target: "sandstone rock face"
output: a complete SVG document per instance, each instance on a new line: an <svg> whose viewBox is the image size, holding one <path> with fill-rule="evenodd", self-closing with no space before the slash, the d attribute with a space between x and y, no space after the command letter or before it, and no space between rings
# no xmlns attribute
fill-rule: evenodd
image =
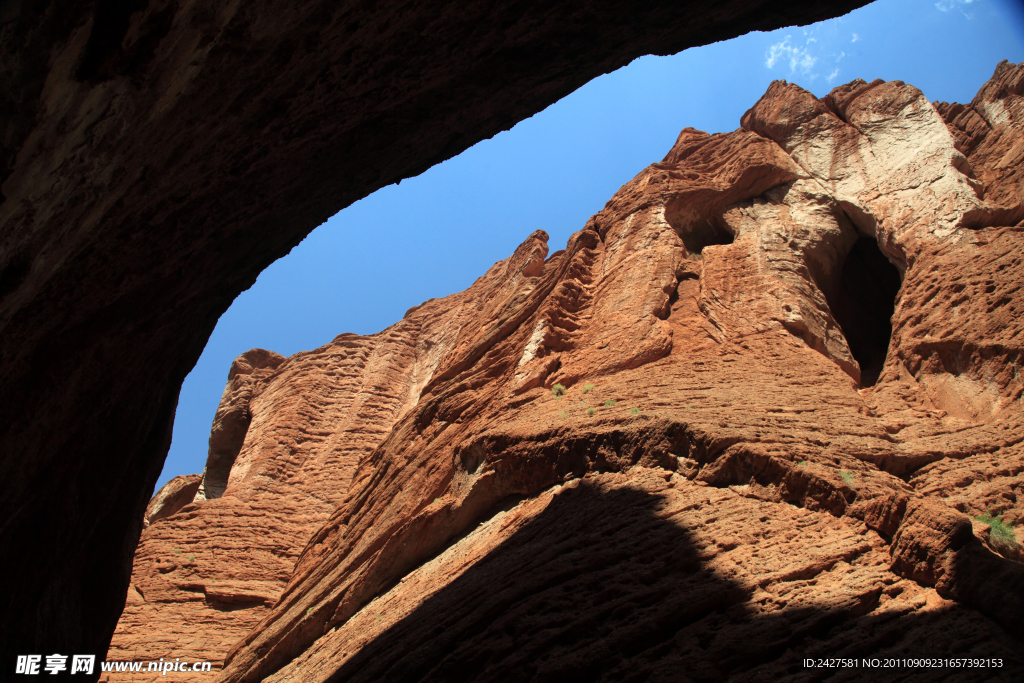
<svg viewBox="0 0 1024 683"><path fill-rule="evenodd" d="M266 377L279 367L285 358L275 353L260 349L253 349L236 358L230 369L226 386L211 429L207 462L199 488L194 497L197 501L222 497L226 487L231 469L243 445L251 419L250 406L256 381Z"/></svg>
<svg viewBox="0 0 1024 683"><path fill-rule="evenodd" d="M174 514L186 505L192 502L200 488L203 479L202 475L182 475L175 477L164 485L154 496L147 507L144 519L143 526L147 527L159 520Z"/></svg>
<svg viewBox="0 0 1024 683"><path fill-rule="evenodd" d="M411 176L528 117L595 77L649 53L667 54L749 32L832 18L865 2L737 0L715 6L657 0L646 3L463 2L454 7L400 2L340 3L325 0L179 3L162 0L67 2L5 3L0 13L0 403L1 550L22 560L0 568L2 585L19 587L3 595L0 634L3 661L38 648L103 654L120 611L146 504L167 451L178 389L224 309L269 265L335 212L380 187Z"/></svg>
<svg viewBox="0 0 1024 683"><path fill-rule="evenodd" d="M330 517L350 489L352 476L399 420L417 405L422 390L437 374L448 369L443 362L480 332L480 319L498 321L497 334L518 322L500 320L504 311L513 311L547 253L546 234L538 231L508 261L497 264L469 290L413 308L401 322L379 334L366 337L344 333L327 346L288 358L255 348L234 361L211 431L209 456L201 487L196 482L194 499L171 517L144 530L135 558L132 585L107 658L112 660L153 659L213 660L218 669L226 652L263 618L279 597L306 542ZM134 678L155 681L161 674Z"/></svg>
<svg viewBox="0 0 1024 683"><path fill-rule="evenodd" d="M820 100L795 86L777 81L729 135L684 130L668 155L629 182L559 251L549 255L544 233L536 233L465 292L412 309L400 323L373 337L342 336L326 347L290 358L254 381L244 401L228 390L221 410L252 416L222 497L190 504L144 531L132 577L146 603L130 595L109 659L158 634L165 649L147 656L188 656L197 641L226 662L220 681L607 680L765 680L802 674L804 657L996 657L1010 679L1024 673L1019 647L1024 571L1020 558L1024 445L1021 374L1024 195L1013 164L1022 136L1021 65L1001 64L970 107L929 102L912 85L853 81ZM170 558L176 537L206 544L189 564ZM256 548L278 562L238 561L229 548ZM222 605L232 589L249 602L230 614ZM188 634L157 626L161 623L190 623ZM940 678L962 673L948 669L923 673Z"/></svg>
<svg viewBox="0 0 1024 683"><path fill-rule="evenodd" d="M956 652L963 656L1008 655L1007 666L1020 668L1019 644L990 621L888 571L889 557L884 540L876 532L793 506L783 508L721 488L696 486L663 470L635 467L628 475L603 473L567 482L491 517L455 546L410 573L267 680L273 681L542 680L724 680L731 676L745 680L785 679L803 670L803 657L902 657L908 652ZM838 677L842 680L864 680L862 671Z"/></svg>

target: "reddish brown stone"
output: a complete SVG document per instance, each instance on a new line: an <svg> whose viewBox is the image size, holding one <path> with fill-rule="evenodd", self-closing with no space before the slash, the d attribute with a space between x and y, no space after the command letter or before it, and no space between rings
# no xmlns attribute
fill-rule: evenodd
<svg viewBox="0 0 1024 683"><path fill-rule="evenodd" d="M829 18L864 4L864 0L776 2L744 0L712 5L672 2L484 2L436 3L255 0L249 3L148 0L73 2L6 2L0 12L0 427L0 551L21 561L0 568L0 584L11 587L0 602L0 660L39 650L103 653L118 619L147 502L167 453L178 391L222 313L272 263L337 211L381 187L411 177L543 109L588 81L646 54L668 54L747 33Z"/></svg>
<svg viewBox="0 0 1024 683"><path fill-rule="evenodd" d="M147 507L143 527L147 527L153 523L174 514L187 504L191 503L200 487L203 477L197 473L192 475L179 475L167 482L154 496Z"/></svg>
<svg viewBox="0 0 1024 683"><path fill-rule="evenodd" d="M252 415L222 498L196 502L145 531L132 582L146 598L127 607L111 649L121 659L149 634L162 656L198 658L197 642L227 662L219 680L492 680L624 677L670 680L773 679L793 675L805 657L998 656L1011 678L1024 670L1018 647L1024 566L975 519L988 511L1015 525L1024 517L1020 496L1024 418L1021 401L1024 226L999 223L1021 209L1024 196L1005 190L991 201L981 178L1013 188L979 156L967 159L943 115L912 86L898 82L843 85L822 101L793 85L774 83L734 133L713 136L686 128L668 155L630 181L560 251L548 256L547 235L537 232L464 292L426 303L377 336L344 335L322 349L294 356L254 380L248 397L226 408ZM186 538L203 550L192 564L168 556ZM241 563L224 548L252 548L256 561ZM1021 137L1019 118L997 124ZM1020 96L1006 93L999 102L1012 111ZM995 82L1018 68L1000 65Z"/></svg>

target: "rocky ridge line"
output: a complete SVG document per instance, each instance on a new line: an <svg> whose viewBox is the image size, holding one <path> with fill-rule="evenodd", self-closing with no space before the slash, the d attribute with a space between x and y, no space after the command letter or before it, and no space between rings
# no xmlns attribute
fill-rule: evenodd
<svg viewBox="0 0 1024 683"><path fill-rule="evenodd" d="M463 1L454 6L386 0L359 3L325 0L93 1L4 2L0 14L0 411L0 550L21 560L0 566L0 584L19 587L0 596L0 658L8 662L45 644L47 651L104 654L121 612L146 507L168 451L179 390L222 314L270 263L283 256L330 216L377 189L411 177L530 116L590 81L646 54L669 54L748 33L832 18L866 2L732 0L716 6L657 0L644 4Z"/></svg>
<svg viewBox="0 0 1024 683"><path fill-rule="evenodd" d="M1009 667L1022 667L1014 642L1022 596L1020 557L974 518L991 511L1015 527L1023 517L1018 495L1024 463L1020 368L1024 190L1012 159L1021 153L1021 66L1002 63L970 106L934 104L903 82L851 82L819 100L794 85L776 81L733 133L712 136L686 128L669 154L625 185L563 250L547 257L546 235L536 234L467 291L416 309L382 335L396 335L434 304L450 315L419 319L418 334L438 351L410 394L401 363L389 388L408 401L377 418L378 432L352 460L336 509L311 516L293 571L275 574L276 594L231 631L253 628L233 647L220 680L499 680L513 672L544 678L582 669L600 675L666 676L700 660L692 675L699 681L739 673L780 676L816 652L856 656L903 651L1004 657ZM311 397L322 425L337 424L330 407L281 371L312 368L329 347L287 360L250 399L253 418L225 491L256 501L254 482L262 482L268 511L298 482L281 464L305 460L257 447L271 430L303 429L313 414L257 398L263 390ZM138 557L165 552L157 534L173 535L214 510L206 500L152 525L143 536ZM152 569L137 561L133 583L153 580ZM132 636L127 609L114 646ZM314 443L305 454L312 466L325 450ZM310 466L307 487L329 476ZM744 654L728 650L738 637L751 646Z"/></svg>

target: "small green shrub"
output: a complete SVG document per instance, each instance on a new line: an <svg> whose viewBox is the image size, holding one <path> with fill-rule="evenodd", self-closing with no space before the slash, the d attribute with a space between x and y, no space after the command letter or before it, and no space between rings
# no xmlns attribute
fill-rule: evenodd
<svg viewBox="0 0 1024 683"><path fill-rule="evenodd" d="M604 406L609 407L613 407L617 404L614 400L608 399L610 400L605 401Z"/></svg>
<svg viewBox="0 0 1024 683"><path fill-rule="evenodd" d="M630 414L636 415L640 413L641 412L639 408L633 407L630 411L629 410Z"/></svg>
<svg viewBox="0 0 1024 683"><path fill-rule="evenodd" d="M995 515L990 512L976 518L980 522L990 526L990 535L1012 546L1017 546L1017 541L1012 526L1003 521L998 515Z"/></svg>
<svg viewBox="0 0 1024 683"><path fill-rule="evenodd" d="M555 397L561 397L565 395L566 391L566 387L559 383L557 383L552 386L552 392Z"/></svg>
<svg viewBox="0 0 1024 683"><path fill-rule="evenodd" d="M440 500L439 496L438 498L435 498L433 502L436 503L438 503Z"/></svg>
<svg viewBox="0 0 1024 683"><path fill-rule="evenodd" d="M796 464L799 466L805 466L807 463L807 461L803 460L805 461L800 461Z"/></svg>
<svg viewBox="0 0 1024 683"><path fill-rule="evenodd" d="M194 562L195 560L195 556L194 554L190 554L186 557L188 557L189 561Z"/></svg>
<svg viewBox="0 0 1024 683"><path fill-rule="evenodd" d="M588 416L592 416L596 413L596 409L592 407L586 410Z"/></svg>
<svg viewBox="0 0 1024 683"><path fill-rule="evenodd" d="M855 475L852 473L845 470L841 470L840 475L844 483L849 486L853 486L855 482Z"/></svg>
<svg viewBox="0 0 1024 683"><path fill-rule="evenodd" d="M558 415L559 418L563 418L563 419L567 417L567 414L564 412L560 412Z"/></svg>
<svg viewBox="0 0 1024 683"><path fill-rule="evenodd" d="M308 616L312 613L313 609L313 607L309 607L306 611L306 616Z"/></svg>
<svg viewBox="0 0 1024 683"><path fill-rule="evenodd" d="M702 254L699 252L688 252L686 255L686 259L689 260L698 261L702 260Z"/></svg>
<svg viewBox="0 0 1024 683"><path fill-rule="evenodd" d="M582 388L582 393L585 394L594 389L595 385L591 383L587 383L589 384L585 384Z"/></svg>
<svg viewBox="0 0 1024 683"><path fill-rule="evenodd" d="M182 551L179 549L173 549L173 552L178 555L182 554Z"/></svg>

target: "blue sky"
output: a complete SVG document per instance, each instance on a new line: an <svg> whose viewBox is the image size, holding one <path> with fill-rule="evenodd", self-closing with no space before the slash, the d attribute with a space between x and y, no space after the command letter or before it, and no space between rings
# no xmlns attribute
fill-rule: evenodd
<svg viewBox="0 0 1024 683"><path fill-rule="evenodd" d="M845 16L810 26L749 35L667 57L646 57L593 81L537 115L414 178L384 188L337 214L271 267L224 313L204 352L182 387L171 448L157 488L176 475L203 471L210 427L233 358L252 347L267 348L285 355L322 346L342 332L375 333L394 323L413 305L465 289L495 262L508 256L534 229L546 229L554 252L630 178L665 155L684 126L720 133L737 129L741 115L757 101L772 80L786 79L820 96L853 78L899 80L918 86L931 100L969 102L1000 60L1024 61L1024 4L1019 0L881 0Z"/></svg>

